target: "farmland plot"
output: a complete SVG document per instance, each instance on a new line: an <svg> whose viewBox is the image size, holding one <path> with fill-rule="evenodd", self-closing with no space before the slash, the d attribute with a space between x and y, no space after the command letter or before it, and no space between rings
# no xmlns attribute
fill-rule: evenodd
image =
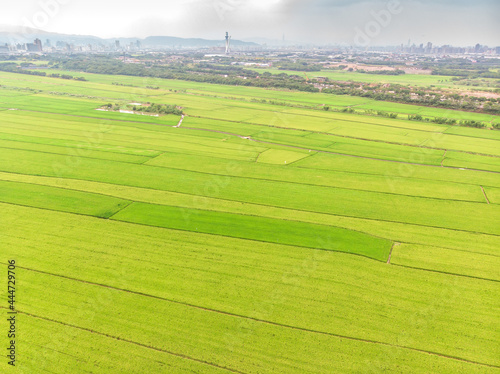
<svg viewBox="0 0 500 374"><path fill-rule="evenodd" d="M499 138L494 131L316 110L325 104L341 106L359 105L404 111L436 112L432 109L348 97L158 80L158 90L148 90L142 78L84 74L88 83L0 72L0 158L0 208L2 265L15 258L20 281L17 302L19 333L18 368L27 373L189 373L371 373L500 373L499 288L500 209ZM151 117L94 110L108 103L153 102L179 105L187 115L178 129L179 116ZM262 98L278 100L296 107L259 102ZM6 360L0 361L0 371L7 371ZM1 289L0 298L7 300L6 289ZM117 80L135 87L113 85Z"/></svg>

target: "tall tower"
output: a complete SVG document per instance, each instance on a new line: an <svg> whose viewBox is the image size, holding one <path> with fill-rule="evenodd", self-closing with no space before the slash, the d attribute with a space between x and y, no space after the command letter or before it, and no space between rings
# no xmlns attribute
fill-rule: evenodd
<svg viewBox="0 0 500 374"><path fill-rule="evenodd" d="M230 50L230 46L231 36L230 37L227 31L226 33L225 39L226 41L226 48L225 53L228 54L229 54Z"/></svg>

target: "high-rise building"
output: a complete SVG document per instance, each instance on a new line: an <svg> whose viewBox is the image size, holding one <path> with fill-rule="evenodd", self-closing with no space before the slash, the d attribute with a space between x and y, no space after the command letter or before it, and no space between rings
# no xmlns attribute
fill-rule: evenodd
<svg viewBox="0 0 500 374"><path fill-rule="evenodd" d="M34 43L27 43L26 46L26 50L29 52L42 52L42 44L41 40L37 38L37 39L34 40Z"/></svg>
<svg viewBox="0 0 500 374"><path fill-rule="evenodd" d="M41 52L43 51L42 44L41 40L37 38L38 39L35 39L34 43L37 47L39 49L37 50Z"/></svg>

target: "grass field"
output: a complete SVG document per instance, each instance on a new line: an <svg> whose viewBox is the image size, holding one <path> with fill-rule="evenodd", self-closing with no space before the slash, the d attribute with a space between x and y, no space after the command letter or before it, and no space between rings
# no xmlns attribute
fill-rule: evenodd
<svg viewBox="0 0 500 374"><path fill-rule="evenodd" d="M343 70L324 70L317 72L307 72L307 77L311 79L315 77L327 77L332 80L345 81L365 82L370 83L391 83L405 85L411 84L417 86L433 86L447 88L454 88L465 87L470 88L452 80L453 76L445 76L426 74L383 75L381 74L370 74L355 72L351 72ZM267 71L273 74L278 74L285 73L291 75L299 75L303 76L303 72L276 69L270 68L266 69L258 68L254 68L253 70L260 72ZM483 78L482 82L497 82L498 80L490 78ZM485 87L478 86L474 89L480 89Z"/></svg>
<svg viewBox="0 0 500 374"><path fill-rule="evenodd" d="M16 260L17 363L22 373L500 373L500 278L498 272L500 264L500 137L497 131L443 125L321 110L321 105L378 107L402 113L438 113L435 109L343 97L175 81L74 73L89 80L81 82L0 72L0 206L2 267L11 259ZM109 103L154 102L181 106L186 115L179 128L180 116L153 117L95 110ZM450 112L460 118L492 120L492 116L463 112ZM7 316L7 287L0 291L2 316ZM281 105L257 102L263 98L281 101ZM9 370L5 357L0 363L1 373ZM7 320L0 324L7 331Z"/></svg>

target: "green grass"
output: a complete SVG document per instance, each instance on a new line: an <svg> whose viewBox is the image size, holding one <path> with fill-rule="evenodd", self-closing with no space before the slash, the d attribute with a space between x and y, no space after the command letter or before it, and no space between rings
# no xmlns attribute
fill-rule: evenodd
<svg viewBox="0 0 500 374"><path fill-rule="evenodd" d="M131 350L131 343L122 340L115 337L102 335L92 331L84 330L33 316L20 314L16 317L22 324L25 331L31 333L30 342L19 341L18 346L23 358L16 363L17 369L26 372L40 372L49 371L62 374L78 371L85 372L118 372L122 373L159 372L163 371L184 374L196 372L213 373L227 373L227 371L179 356L174 354L152 349L146 345L134 345ZM35 283L41 279L29 279L28 281ZM106 351L106 355L100 355L102 351ZM6 364L2 362L0 367ZM5 367L5 371L11 368ZM126 361L122 357L127 357Z"/></svg>
<svg viewBox="0 0 500 374"><path fill-rule="evenodd" d="M298 105L319 105L324 104L334 107L356 106L360 109L384 110L398 113L402 116L409 114L420 114L431 117L440 117L445 116L457 119L471 119L485 121L490 121L498 116L447 110L436 108L425 108L420 106L394 103L388 103L365 98L300 92L287 92L250 87L243 87L207 84L202 88L199 83L172 80L150 79L122 76L106 76L79 72L78 76L84 76L89 82L66 81L61 79L30 76L1 72L0 76L4 82L17 87L37 87L48 92L68 92L67 86L81 94L81 87L101 89L97 92L87 91L106 101L120 100L126 102L132 102L138 100L160 102L163 94L166 99L165 103L178 102L177 97L183 97L183 101L189 100L185 107L191 110L190 114L204 114L208 111L215 114L214 96L218 97L216 105L232 105L231 100L223 100L227 97L249 100L253 98L283 101ZM375 80L379 82L383 79L402 79L401 77L383 76L364 74L357 74L367 79ZM207 96L193 98L179 92L175 93L175 90L187 91L191 94L201 94ZM137 87L115 86L111 85L112 81L136 86ZM148 85L160 86L160 90L143 90ZM57 73L74 75L74 72L57 71ZM418 75L414 76L417 81L426 76ZM444 78L436 76L427 76L439 80ZM261 104L254 104L262 108L266 107ZM402 78L413 77L409 75ZM200 112L199 108L205 109Z"/></svg>
<svg viewBox="0 0 500 374"><path fill-rule="evenodd" d="M449 166L456 166L482 170L489 171L500 172L500 157L487 157L476 155L466 154L454 152L448 152L444 160L443 164Z"/></svg>
<svg viewBox="0 0 500 374"><path fill-rule="evenodd" d="M271 166L240 161L233 161L229 164L225 159L206 157L202 159L196 156L173 153L166 153L148 162L147 164L171 168L203 172L208 172L219 175L230 176L244 176L258 179L284 181L323 186L351 188L353 189L392 193L415 196L484 202L483 195L480 190L479 184L473 185L455 182L430 180L423 180L416 178L397 176L391 178L383 173L377 174L377 170L370 170L364 173L358 173L347 168L341 171L331 170L313 170L302 167L283 167L279 168ZM296 154L307 157L308 154Z"/></svg>
<svg viewBox="0 0 500 374"><path fill-rule="evenodd" d="M73 167L64 156L13 150L7 155L0 155L2 161L1 171L80 179L176 192L182 192L195 195L228 199L233 201L248 202L265 205L353 217L399 222L493 234L498 234L498 228L493 219L498 212L497 206L470 202L432 199L417 197L396 195L367 191L354 191L349 189L304 185L295 183L252 179L243 177L227 177L218 179L211 174L109 161L78 158L78 167ZM475 217L473 221L465 220L455 214L457 208L463 215ZM25 163L19 160L31 158L31 162Z"/></svg>
<svg viewBox="0 0 500 374"><path fill-rule="evenodd" d="M451 273L500 281L500 276L496 270L500 265L500 256L464 251L458 252L457 250L411 244L402 244L395 246L392 252L391 263L393 264L413 267L427 269L440 272Z"/></svg>
<svg viewBox="0 0 500 374"><path fill-rule="evenodd" d="M386 261L392 244L388 241L369 236L365 234L329 226L324 226L287 220L281 220L238 214L225 213L139 203L134 203L113 216L112 220L117 220L160 227L248 239L267 242L346 252L361 255L382 261ZM323 238L331 238L326 244Z"/></svg>
<svg viewBox="0 0 500 374"><path fill-rule="evenodd" d="M128 155L112 152L103 152L95 149L90 143L82 144L78 144L75 146L64 145L66 146L58 146L33 143L28 141L18 140L13 141L9 140L0 140L0 148L2 152L8 152L8 149L16 149L31 150L41 152L59 154L71 156L72 155L82 156L106 160L112 160L135 163L144 163L150 160L150 157L135 155ZM26 137L20 137L12 136L15 138L27 140Z"/></svg>
<svg viewBox="0 0 500 374"><path fill-rule="evenodd" d="M423 165L403 164L397 164L380 160L375 160L319 153L306 159L299 161L292 166L295 167L324 170L351 171L349 172L364 174L374 174L386 176L388 184L396 186L398 177L423 179L424 180L445 181L457 183L465 183L479 185L500 186L500 181L497 175L478 170L461 170L453 168L436 168ZM427 151L417 151L414 155L414 160L420 160L422 156L427 157Z"/></svg>
<svg viewBox="0 0 500 374"><path fill-rule="evenodd" d="M473 233L390 222L339 216L245 203L221 199L196 196L187 194L95 182L78 180L24 175L18 174L0 173L0 179L10 181L38 184L92 193L98 193L126 200L156 204L171 205L191 209L201 209L213 211L289 220L290 216L299 221L345 228L350 229L385 238L392 241L424 244L428 246L445 246L452 249L471 251L486 254L496 254L496 249L500 244L498 236ZM471 248L469 242L474 242L475 246Z"/></svg>
<svg viewBox="0 0 500 374"><path fill-rule="evenodd" d="M445 88L465 88L469 91L470 87L456 84L452 81L453 76L443 76L427 74L416 74L392 75L370 74L336 70L324 70L319 72L307 72L307 76L311 79L315 77L327 77L332 80L361 82L372 83L391 83L405 85L413 85L427 87L432 85ZM304 72L291 71L275 69L251 69L259 72L266 71L275 74L285 73L291 75L298 75L303 76ZM486 82L494 82L499 81L494 79L485 79ZM482 87L473 87L477 89Z"/></svg>
<svg viewBox="0 0 500 374"><path fill-rule="evenodd" d="M257 161L261 163L281 165L290 164L299 160L309 157L310 153L304 152L300 152L284 150L269 149L260 154Z"/></svg>
<svg viewBox="0 0 500 374"><path fill-rule="evenodd" d="M90 215L103 218L108 218L126 206L129 202L121 199L76 191L73 191L45 186L5 181L0 181L0 201L6 203L16 204L59 211Z"/></svg>
<svg viewBox="0 0 500 374"><path fill-rule="evenodd" d="M2 214L15 215L19 219L5 232L11 245L22 232L24 250L15 256L28 269L38 269L49 274L44 274L23 270L24 298L18 305L26 312L129 340L252 372L258 371L257 362L262 363L260 347L284 343L283 351L271 350L263 370L270 371L281 365L289 365L291 371L331 371L331 367L363 368L365 361L357 356L362 346L372 365L389 365L382 357L398 357L391 364L426 369L428 360L450 372L468 364L397 348L304 332L207 311L152 298L148 295L275 323L420 349L427 349L493 364L497 362L490 340L498 301L494 296L496 285L490 282L459 278L450 279L447 275L393 267L356 256L333 252L329 252L271 244L256 246L254 242L239 239L223 238L70 215L56 212L42 213L35 209L3 205ZM142 293L137 295L51 276L57 274L75 279ZM331 352L332 346L352 358L343 362L325 352ZM6 255L15 255L15 248L8 244ZM249 354L242 364L240 348ZM283 362L276 362L276 356L288 357L293 356ZM29 238L36 233L38 241L31 244ZM56 223L61 235L52 235ZM309 350L303 350L303 341L308 342ZM187 329L194 333L178 335ZM42 249L45 256L34 256ZM212 344L195 344L206 340ZM297 360L304 362L297 367ZM188 278L189 282L177 281Z"/></svg>
<svg viewBox="0 0 500 374"><path fill-rule="evenodd" d="M490 202L496 204L500 204L500 188L491 187L487 187L485 188L484 189L486 194L489 201Z"/></svg>

